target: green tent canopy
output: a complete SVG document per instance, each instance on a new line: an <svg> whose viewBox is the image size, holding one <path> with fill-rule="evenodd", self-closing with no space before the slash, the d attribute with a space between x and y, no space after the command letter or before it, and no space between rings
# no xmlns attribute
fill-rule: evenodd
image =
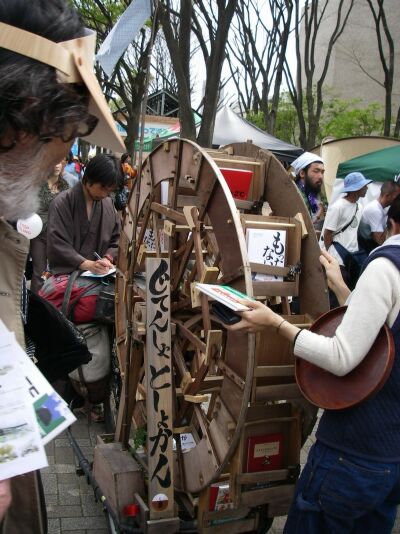
<svg viewBox="0 0 400 534"><path fill-rule="evenodd" d="M360 172L368 179L375 181L381 182L393 180L400 172L400 144L393 146L359 156L341 163L338 167L337 178L345 178L346 175L352 172Z"/></svg>

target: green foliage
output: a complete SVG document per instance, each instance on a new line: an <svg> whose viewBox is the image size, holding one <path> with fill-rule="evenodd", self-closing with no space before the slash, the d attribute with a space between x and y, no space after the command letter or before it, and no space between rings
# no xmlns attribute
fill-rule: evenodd
<svg viewBox="0 0 400 534"><path fill-rule="evenodd" d="M105 11L109 17L115 22L122 14L126 9L127 6L123 2L112 0L102 0L102 4L104 8L104 12L93 0L72 0L72 3L81 14L84 18L88 17L106 25L108 22L104 14Z"/></svg>
<svg viewBox="0 0 400 534"><path fill-rule="evenodd" d="M361 135L366 136L374 134L382 135L383 131L383 111L380 103L372 103L362 107L362 101L358 99L347 101L335 98L325 104L323 114L321 118L319 135L321 139L328 136L333 136L337 138Z"/></svg>
<svg viewBox="0 0 400 534"><path fill-rule="evenodd" d="M147 436L147 429L144 427L140 427L136 429L133 440L133 450L136 450L135 451L140 448L146 446Z"/></svg>
<svg viewBox="0 0 400 534"><path fill-rule="evenodd" d="M329 97L325 102L319 126L317 137L317 144L326 137L332 137L339 138L355 136L382 135L384 122L382 106L378 103L373 103L363 106L360 99L348 100L343 100L336 97ZM280 139L298 145L299 141L299 133L297 113L287 93L282 93L279 105L274 135ZM260 112L256 114L251 112L246 115L248 120L265 131L264 113Z"/></svg>

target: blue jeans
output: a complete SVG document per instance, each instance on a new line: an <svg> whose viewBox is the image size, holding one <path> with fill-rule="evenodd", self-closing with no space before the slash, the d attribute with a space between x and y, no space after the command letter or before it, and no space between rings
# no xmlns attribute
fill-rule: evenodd
<svg viewBox="0 0 400 534"><path fill-rule="evenodd" d="M400 463L385 463L366 460L328 447L317 441L311 450L305 467L299 479L283 534L389 534L392 530L396 516L397 506L400 502Z"/></svg>

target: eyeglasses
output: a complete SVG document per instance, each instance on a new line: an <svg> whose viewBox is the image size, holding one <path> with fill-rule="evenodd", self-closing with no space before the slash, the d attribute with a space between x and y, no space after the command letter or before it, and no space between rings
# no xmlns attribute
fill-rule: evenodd
<svg viewBox="0 0 400 534"><path fill-rule="evenodd" d="M40 135L38 139L42 142L47 143L51 141L56 137L60 137L64 143L68 143L78 137L85 137L91 134L97 126L99 119L93 115L87 114L86 118L77 124L68 124L64 132L60 135L53 134L49 133Z"/></svg>

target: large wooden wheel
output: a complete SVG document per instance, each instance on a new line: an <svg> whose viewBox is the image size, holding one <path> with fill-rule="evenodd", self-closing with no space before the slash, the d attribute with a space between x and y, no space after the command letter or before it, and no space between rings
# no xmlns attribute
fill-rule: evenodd
<svg viewBox="0 0 400 534"><path fill-rule="evenodd" d="M279 214L279 204L283 215L293 216L297 213L303 213L306 226L312 227L301 198L280 164L269 154L245 154L230 158L224 152L206 151L191 141L171 140L156 148L144 162L140 180L132 191L124 219L120 242L116 288L116 327L118 356L121 369L129 374L129 391L125 391L126 405L133 416L133 426L142 427L146 395L144 357L146 349L144 306L146 295L144 279L145 258L157 256L170 259L172 350L175 397L173 430L177 444L175 455L175 489L195 493L205 489L224 472L239 443L249 407L285 398L266 398L257 393L254 375L255 355L255 336L225 331L210 312L207 298L193 291L193 282L224 283L253 296L253 286L241 218L238 208L247 213L260 211L261 202L235 202L221 173L220 167L240 167L240 159L245 164L257 158L261 169L259 190L252 190L253 200L263 198L274 182L280 192L271 192L273 209ZM317 261L318 247L314 236L310 236L302 262L305 266L300 277L301 294L306 296L300 302L301 311L315 317L327 309L326 287ZM182 433L191 433L195 442L194 448L183 451L178 438ZM315 410L307 406L309 417L315 416ZM127 366L127 354L130 347L130 365ZM286 187L288 198L281 196ZM293 213L287 214L289 204Z"/></svg>

